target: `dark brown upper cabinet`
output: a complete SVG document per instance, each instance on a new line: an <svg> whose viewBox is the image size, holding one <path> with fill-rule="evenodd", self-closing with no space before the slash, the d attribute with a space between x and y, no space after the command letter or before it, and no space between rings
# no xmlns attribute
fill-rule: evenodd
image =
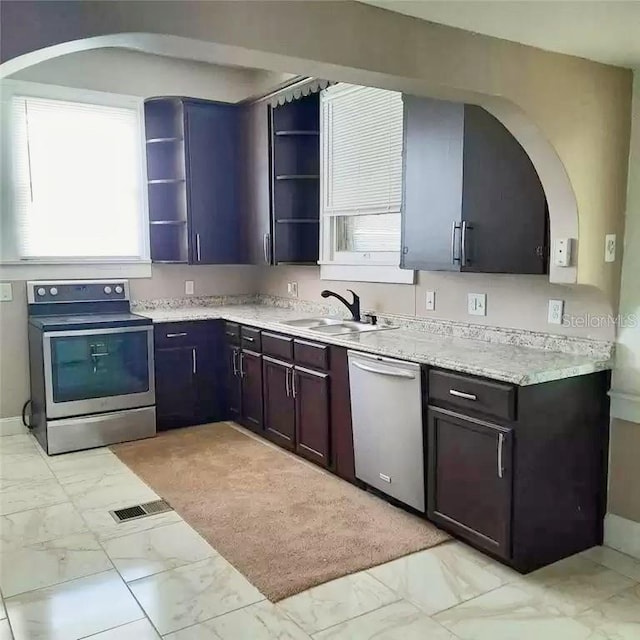
<svg viewBox="0 0 640 640"><path fill-rule="evenodd" d="M316 264L319 256L319 172L320 168L319 133L319 93L314 93L273 107L267 100L243 106L243 154L245 187L243 196L246 221L247 244L251 264Z"/></svg>
<svg viewBox="0 0 640 640"><path fill-rule="evenodd" d="M527 274L543 274L548 272L548 209L542 184L528 155L511 133L493 116L482 107L404 95L404 154L401 268L419 270Z"/></svg>

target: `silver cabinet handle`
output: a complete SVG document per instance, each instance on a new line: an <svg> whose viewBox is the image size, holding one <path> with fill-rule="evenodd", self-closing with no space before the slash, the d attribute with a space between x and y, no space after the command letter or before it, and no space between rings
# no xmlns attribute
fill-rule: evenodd
<svg viewBox="0 0 640 640"><path fill-rule="evenodd" d="M270 234L266 232L263 236L263 245L264 259L266 264L270 264Z"/></svg>
<svg viewBox="0 0 640 640"><path fill-rule="evenodd" d="M291 369L287 368L285 371L285 379L286 393L287 397L291 397L291 393L290 378L289 378L291 371Z"/></svg>
<svg viewBox="0 0 640 640"><path fill-rule="evenodd" d="M235 337L236 335L235 333L231 331L227 331L226 334L227 336L231 337Z"/></svg>
<svg viewBox="0 0 640 640"><path fill-rule="evenodd" d="M450 389L449 394L453 396L469 400L476 401L478 397L474 394L467 393L455 390L456 389Z"/></svg>
<svg viewBox="0 0 640 640"><path fill-rule="evenodd" d="M415 375L409 372L401 370L383 370L372 367L353 361L353 365L361 370L373 373L394 377L410 379L415 379Z"/></svg>
<svg viewBox="0 0 640 640"><path fill-rule="evenodd" d="M504 436L501 432L498 437L497 462L498 478L502 479L504 474L503 463L503 454Z"/></svg>
<svg viewBox="0 0 640 640"><path fill-rule="evenodd" d="M242 379L245 375L245 373L243 367L244 354L243 352L239 352L239 374Z"/></svg>
<svg viewBox="0 0 640 640"><path fill-rule="evenodd" d="M200 262L201 260L201 249L200 234L196 232L196 247L197 261Z"/></svg>
<svg viewBox="0 0 640 640"><path fill-rule="evenodd" d="M467 231L473 229L473 226L469 224L465 221L462 222L461 241L461 266L468 266L469 262L467 254Z"/></svg>
<svg viewBox="0 0 640 640"><path fill-rule="evenodd" d="M292 389L292 394L293 398L297 398L296 379L296 371L292 369L291 373Z"/></svg>
<svg viewBox="0 0 640 640"><path fill-rule="evenodd" d="M253 337L243 336L243 340L253 343L256 340Z"/></svg>
<svg viewBox="0 0 640 640"><path fill-rule="evenodd" d="M197 360L196 347L192 348L192 373L195 374L197 373Z"/></svg>
<svg viewBox="0 0 640 640"><path fill-rule="evenodd" d="M235 349L233 349L232 354L232 360L233 372L234 376L237 376L239 372L238 369L237 361L238 351Z"/></svg>
<svg viewBox="0 0 640 640"><path fill-rule="evenodd" d="M461 228L460 224L454 221L452 222L451 243L451 254L452 264L456 265L455 264L460 262L460 257L456 255L456 232Z"/></svg>
<svg viewBox="0 0 640 640"><path fill-rule="evenodd" d="M177 333L167 333L166 336L168 338L184 337L187 336L187 332L179 332Z"/></svg>

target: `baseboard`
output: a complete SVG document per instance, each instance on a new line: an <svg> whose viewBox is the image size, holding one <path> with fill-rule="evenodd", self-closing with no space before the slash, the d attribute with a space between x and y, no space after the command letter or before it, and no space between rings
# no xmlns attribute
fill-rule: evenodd
<svg viewBox="0 0 640 640"><path fill-rule="evenodd" d="M613 548L626 554L640 559L640 522L633 521L610 513L605 516L604 531L604 544L609 547Z"/></svg>
<svg viewBox="0 0 640 640"><path fill-rule="evenodd" d="M17 417L0 418L0 437L13 435L24 434L28 433L28 429L23 424L20 416L15 416Z"/></svg>

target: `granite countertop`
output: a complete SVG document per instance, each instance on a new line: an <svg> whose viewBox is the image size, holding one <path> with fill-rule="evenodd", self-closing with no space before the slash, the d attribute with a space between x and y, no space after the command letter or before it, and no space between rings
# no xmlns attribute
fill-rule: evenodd
<svg viewBox="0 0 640 640"><path fill-rule="evenodd" d="M601 353L577 354L529 347L516 344L502 344L479 339L456 337L401 327L353 335L328 336L306 329L284 325L285 321L307 317L318 317L318 312L310 313L298 309L274 307L263 304L222 304L209 306L179 306L151 308L134 308L135 313L151 318L154 323L160 323L221 318L324 343L337 345L357 350L486 377L523 386L587 374L612 368L612 359Z"/></svg>

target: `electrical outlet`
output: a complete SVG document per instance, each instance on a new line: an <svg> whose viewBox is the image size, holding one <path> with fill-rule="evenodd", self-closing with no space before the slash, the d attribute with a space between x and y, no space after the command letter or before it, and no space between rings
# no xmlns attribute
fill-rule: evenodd
<svg viewBox="0 0 640 640"><path fill-rule="evenodd" d="M607 234L605 237L605 262L610 263L615 262L616 256L616 234Z"/></svg>
<svg viewBox="0 0 640 640"><path fill-rule="evenodd" d="M431 311L435 310L435 292L433 291L427 291L426 294L426 310Z"/></svg>
<svg viewBox="0 0 640 640"><path fill-rule="evenodd" d="M472 293L468 293L468 313L472 315L486 316L486 294Z"/></svg>
<svg viewBox="0 0 640 640"><path fill-rule="evenodd" d="M7 302L12 301L12 287L11 283L0 283L0 302Z"/></svg>
<svg viewBox="0 0 640 640"><path fill-rule="evenodd" d="M295 282L288 282L287 287L288 294L292 297L297 297L298 295L298 283L294 281Z"/></svg>
<svg viewBox="0 0 640 640"><path fill-rule="evenodd" d="M193 295L194 293L194 281L190 281L189 280L185 281L185 294L188 295Z"/></svg>
<svg viewBox="0 0 640 640"><path fill-rule="evenodd" d="M548 323L551 324L561 325L563 321L564 309L564 300L549 300L548 309Z"/></svg>
<svg viewBox="0 0 640 640"><path fill-rule="evenodd" d="M570 238L558 238L554 241L553 252L553 265L560 267L568 267L571 263L571 253L572 243Z"/></svg>

